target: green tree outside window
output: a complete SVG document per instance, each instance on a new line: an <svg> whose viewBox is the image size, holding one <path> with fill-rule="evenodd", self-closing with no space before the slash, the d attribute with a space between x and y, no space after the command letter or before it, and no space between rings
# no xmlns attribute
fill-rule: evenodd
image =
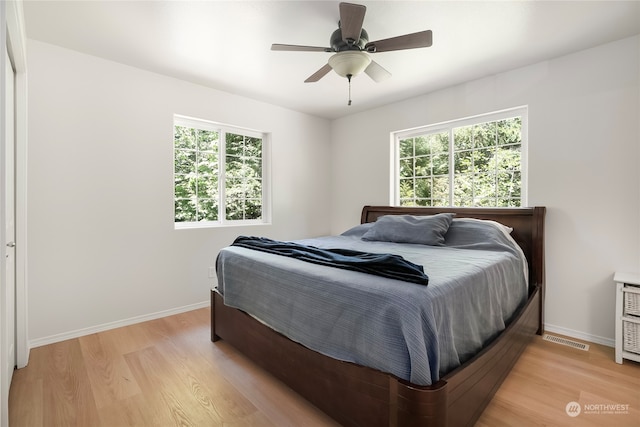
<svg viewBox="0 0 640 427"><path fill-rule="evenodd" d="M263 138L248 134L244 134L235 129L231 131L222 126L213 126L208 122L203 122L202 126L195 120L178 120L174 123L174 217L176 223L216 222L256 220L263 220Z"/></svg>
<svg viewBox="0 0 640 427"><path fill-rule="evenodd" d="M508 118L459 126L440 127L436 130L397 139L398 164L397 189L400 206L519 207L522 203L522 116Z"/></svg>

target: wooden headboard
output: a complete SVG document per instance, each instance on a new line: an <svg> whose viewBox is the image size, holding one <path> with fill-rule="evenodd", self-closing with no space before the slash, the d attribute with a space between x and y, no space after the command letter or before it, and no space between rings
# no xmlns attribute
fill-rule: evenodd
<svg viewBox="0 0 640 427"><path fill-rule="evenodd" d="M466 208L444 207L408 207L386 206L364 206L361 217L361 223L374 222L382 215L432 215L445 212L455 213L457 218L475 218L496 221L513 228L512 237L521 247L529 263L530 286L530 294L537 287L544 291L545 276L544 249L544 219L546 207L516 208Z"/></svg>

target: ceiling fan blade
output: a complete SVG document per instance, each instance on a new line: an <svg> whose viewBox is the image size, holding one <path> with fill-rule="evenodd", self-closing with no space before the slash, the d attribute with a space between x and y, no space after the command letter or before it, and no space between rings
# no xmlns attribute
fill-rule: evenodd
<svg viewBox="0 0 640 427"><path fill-rule="evenodd" d="M427 31L418 32L381 40L370 42L365 45L365 50L369 52L382 52L400 50L417 48L428 47L432 45L432 30L425 30Z"/></svg>
<svg viewBox="0 0 640 427"><path fill-rule="evenodd" d="M364 71L370 78L376 82L380 82L385 80L391 77L391 73L374 61L371 61L370 63Z"/></svg>
<svg viewBox="0 0 640 427"><path fill-rule="evenodd" d="M304 81L305 83L316 82L318 81L333 69L332 68L328 63L321 68L309 77Z"/></svg>
<svg viewBox="0 0 640 427"><path fill-rule="evenodd" d="M332 49L327 47L305 46L298 45L278 44L272 44L271 49L273 51L297 51L320 52L332 52Z"/></svg>
<svg viewBox="0 0 640 427"><path fill-rule="evenodd" d="M350 45L358 42L359 41L366 11L366 7L362 5L341 2L339 5L340 19L340 27L342 34L343 41Z"/></svg>

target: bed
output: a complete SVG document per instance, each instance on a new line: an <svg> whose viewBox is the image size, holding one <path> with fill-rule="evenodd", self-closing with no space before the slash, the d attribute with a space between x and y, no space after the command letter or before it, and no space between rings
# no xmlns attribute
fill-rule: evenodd
<svg viewBox="0 0 640 427"><path fill-rule="evenodd" d="M469 218L496 221L512 229L509 235L517 244L527 261L524 290L517 303L504 314L505 323L500 331L481 339L481 347L471 355L463 349L458 366L450 363L438 373L438 368L448 356L439 358L431 351L432 360L424 366L412 365L397 372L385 367L381 368L348 360L349 357L330 357L331 352L299 344L300 337L289 338L276 330L283 330L280 324L267 325L260 307L248 309L251 315L226 303L223 294L235 306L243 306L233 299L231 287L211 290L211 341L223 339L229 343L343 425L354 426L398 425L445 426L473 425L533 335L543 333L544 276L544 208L433 208L364 206L361 218L362 230L354 231L358 241L364 231L372 228L380 217L398 219L405 215L431 217L455 213L454 222ZM436 292L440 287L437 265L427 265L424 272L431 275L428 286L400 284L398 289L411 288L411 292ZM256 283L245 292L252 295L264 288L267 280L265 275L265 283ZM261 275L250 272L248 282L259 282ZM223 265L219 274L222 283L227 272L231 267ZM381 335L383 342L396 334L386 337L383 330L376 332L372 340ZM361 273L346 271L342 276L353 277ZM409 353L409 359L421 360L422 356ZM305 269L310 270L329 267L313 265ZM375 285L380 278L370 278L369 282ZM381 311L377 308L369 311L372 316ZM456 248L445 248L445 252L457 252ZM391 352L387 358L392 359L397 355ZM261 272L264 266L253 270ZM276 255L266 254L271 257L282 258ZM366 322L378 321L374 317Z"/></svg>

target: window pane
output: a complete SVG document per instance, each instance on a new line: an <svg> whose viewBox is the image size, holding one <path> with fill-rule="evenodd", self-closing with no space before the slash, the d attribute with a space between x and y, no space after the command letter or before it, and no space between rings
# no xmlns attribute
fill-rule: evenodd
<svg viewBox="0 0 640 427"><path fill-rule="evenodd" d="M453 130L454 140L454 150L457 151L461 150L470 149L473 147L472 132L472 127L470 126L463 127L457 128Z"/></svg>
<svg viewBox="0 0 640 427"><path fill-rule="evenodd" d="M198 151L210 151L212 152L217 151L217 148L219 133L214 131L204 130L197 130L198 144Z"/></svg>
<svg viewBox="0 0 640 427"><path fill-rule="evenodd" d="M521 166L521 145L510 145L508 146L499 147L496 154L497 160L497 168L500 170L519 170Z"/></svg>
<svg viewBox="0 0 640 427"><path fill-rule="evenodd" d="M227 198L233 198L244 197L244 193L243 180L242 178L227 178L226 181L225 191L226 191Z"/></svg>
<svg viewBox="0 0 640 427"><path fill-rule="evenodd" d="M521 194L521 176L520 172L502 172L497 174L497 197L510 197L520 198Z"/></svg>
<svg viewBox="0 0 640 427"><path fill-rule="evenodd" d="M417 198L431 198L431 178L421 178L415 180L415 194Z"/></svg>
<svg viewBox="0 0 640 427"><path fill-rule="evenodd" d="M198 199L198 212L197 221L215 221L218 216L217 208L217 204L216 200L212 199Z"/></svg>
<svg viewBox="0 0 640 427"><path fill-rule="evenodd" d="M244 219L243 215L244 209L244 199L231 198L227 198L226 202L226 220L240 220Z"/></svg>
<svg viewBox="0 0 640 427"><path fill-rule="evenodd" d="M459 207L468 207L473 206L472 201L473 200L471 197L467 197L464 195L458 195L454 194L454 197L452 206Z"/></svg>
<svg viewBox="0 0 640 427"><path fill-rule="evenodd" d="M174 177L175 198L178 199L189 198L193 195L189 188L189 180L187 175L177 174Z"/></svg>
<svg viewBox="0 0 640 427"><path fill-rule="evenodd" d="M196 207L195 200L189 199L175 199L175 222L189 222L196 221Z"/></svg>
<svg viewBox="0 0 640 427"><path fill-rule="evenodd" d="M434 135L431 141L431 153L449 153L449 132L442 132Z"/></svg>
<svg viewBox="0 0 640 427"><path fill-rule="evenodd" d="M454 176L454 206L470 206L473 198L472 175L470 174L459 174Z"/></svg>
<svg viewBox="0 0 640 427"><path fill-rule="evenodd" d="M496 187L495 183L496 179L496 175L492 173L484 173L480 174L473 174L473 194L475 198L495 198L496 194Z"/></svg>
<svg viewBox="0 0 640 427"><path fill-rule="evenodd" d="M413 155L413 139L404 139L399 142L399 152L400 158L412 157Z"/></svg>
<svg viewBox="0 0 640 427"><path fill-rule="evenodd" d="M200 152L198 158L198 174L205 174L209 175L218 173L218 161L216 153L204 153Z"/></svg>
<svg viewBox="0 0 640 427"><path fill-rule="evenodd" d="M175 159L174 168L176 174L188 174L194 172L195 168L196 156L196 151L179 150L175 150Z"/></svg>
<svg viewBox="0 0 640 427"><path fill-rule="evenodd" d="M206 199L213 198L217 198L217 177L210 175L200 175L197 180L197 195L198 199L204 198Z"/></svg>
<svg viewBox="0 0 640 427"><path fill-rule="evenodd" d="M412 199L415 197L414 188L414 180L412 179L401 179L400 182L400 198L403 199Z"/></svg>
<svg viewBox="0 0 640 427"><path fill-rule="evenodd" d="M261 159L253 158L248 158L245 162L245 174L247 177L260 178L262 175L262 163Z"/></svg>
<svg viewBox="0 0 640 427"><path fill-rule="evenodd" d="M495 199L491 198L490 199L484 198L475 198L473 204L474 207L491 207L495 206Z"/></svg>
<svg viewBox="0 0 640 427"><path fill-rule="evenodd" d="M498 199L497 201L497 205L495 206L502 207L520 207L521 205L521 201L518 197L513 199Z"/></svg>
<svg viewBox="0 0 640 427"><path fill-rule="evenodd" d="M226 173L227 177L235 178L244 176L244 166L241 158L232 156L226 156Z"/></svg>
<svg viewBox="0 0 640 427"><path fill-rule="evenodd" d="M244 189L246 197L256 199L261 199L262 193L262 184L261 180L255 179L248 179L244 185Z"/></svg>
<svg viewBox="0 0 640 427"><path fill-rule="evenodd" d="M226 159L226 172L227 176L226 185L227 202L226 207L226 216L227 220L257 219L261 217L262 211L262 139L232 134L227 134ZM251 197L252 201L246 199Z"/></svg>
<svg viewBox="0 0 640 427"><path fill-rule="evenodd" d="M245 202L245 219L249 220L252 219L260 219L262 216L262 200L250 199Z"/></svg>
<svg viewBox="0 0 640 427"><path fill-rule="evenodd" d="M174 147L177 149L196 149L196 129L176 125L174 128Z"/></svg>
<svg viewBox="0 0 640 427"><path fill-rule="evenodd" d="M454 170L456 174L461 173L467 173L473 171L473 162L472 151L463 151L454 153Z"/></svg>
<svg viewBox="0 0 640 427"><path fill-rule="evenodd" d="M428 138L424 136L420 136L415 138L415 156L418 156L430 154L429 142Z"/></svg>
<svg viewBox="0 0 640 427"><path fill-rule="evenodd" d="M226 154L234 156L242 156L244 153L244 136L230 133L226 133Z"/></svg>
<svg viewBox="0 0 640 427"><path fill-rule="evenodd" d="M501 120L497 122L497 141L499 145L521 143L521 117L518 117L505 120Z"/></svg>
<svg viewBox="0 0 640 427"><path fill-rule="evenodd" d="M408 158L410 159L406 159L400 160L400 177L412 177L413 175L413 158Z"/></svg>
<svg viewBox="0 0 640 427"><path fill-rule="evenodd" d="M449 172L449 154L442 154L433 156L432 157L432 171L433 175L447 175Z"/></svg>
<svg viewBox="0 0 640 427"><path fill-rule="evenodd" d="M253 157L261 160L262 154L262 138L253 138L247 137L245 140L245 156L249 157Z"/></svg>
<svg viewBox="0 0 640 427"><path fill-rule="evenodd" d="M415 159L415 163L414 176L429 176L431 173L430 156L425 156L423 157L419 157Z"/></svg>
<svg viewBox="0 0 640 427"><path fill-rule="evenodd" d="M495 165L494 150L490 149L481 149L473 151L473 163L475 171L495 171Z"/></svg>
<svg viewBox="0 0 640 427"><path fill-rule="evenodd" d="M474 147L477 148L495 146L496 144L496 122L488 122L473 126L474 134Z"/></svg>
<svg viewBox="0 0 640 427"><path fill-rule="evenodd" d="M449 188L449 177L435 177L433 179L432 196L434 200L437 199L439 200L438 205L443 206L448 206Z"/></svg>

